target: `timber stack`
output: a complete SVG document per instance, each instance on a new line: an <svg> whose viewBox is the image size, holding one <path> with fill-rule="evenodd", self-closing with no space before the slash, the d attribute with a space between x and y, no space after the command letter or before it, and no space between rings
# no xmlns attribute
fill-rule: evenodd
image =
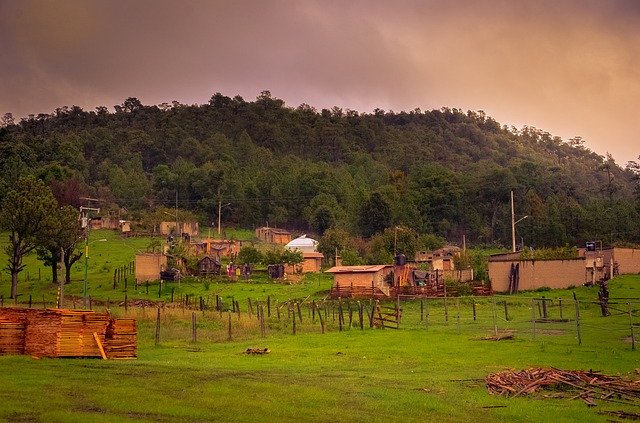
<svg viewBox="0 0 640 423"><path fill-rule="evenodd" d="M135 321L131 324L131 319L114 319L109 314L83 310L51 309L43 310L0 308L0 354L26 354L35 357L86 357L131 358L136 357L137 334L135 328ZM118 331L108 331L109 326L118 327L122 325L127 326L126 341L127 348L116 348L117 353L108 349L110 342L117 346L122 345L122 338ZM127 321L120 325L120 320Z"/></svg>

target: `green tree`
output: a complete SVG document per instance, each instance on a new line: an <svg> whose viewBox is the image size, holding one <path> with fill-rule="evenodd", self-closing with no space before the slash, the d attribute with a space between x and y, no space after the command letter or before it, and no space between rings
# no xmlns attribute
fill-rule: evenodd
<svg viewBox="0 0 640 423"><path fill-rule="evenodd" d="M84 231L79 223L77 210L69 205L56 210L53 223L49 229L50 232L44 233L40 244L36 249L38 257L46 265L50 266L52 271L52 280L55 285L58 281L57 274L57 265L60 260L61 252L64 252L65 283L71 283L71 267L83 256L83 252L78 252L77 248L79 244L83 239Z"/></svg>
<svg viewBox="0 0 640 423"><path fill-rule="evenodd" d="M375 192L370 195L369 199L365 201L361 207L358 218L358 224L361 234L366 238L368 238L383 231L391 225L391 210L389 205L379 192Z"/></svg>
<svg viewBox="0 0 640 423"><path fill-rule="evenodd" d="M19 179L14 189L10 190L3 201L0 213L0 228L9 232L9 243L5 249L8 259L8 264L5 269L11 273L11 298L17 297L18 274L24 269L23 258L41 244L43 235L50 233L54 223L57 207L57 203L50 190L43 182L31 177L24 177Z"/></svg>
<svg viewBox="0 0 640 423"><path fill-rule="evenodd" d="M259 250L252 246L243 246L240 250L237 257L237 263L247 263L251 266L262 261L263 259L263 255Z"/></svg>

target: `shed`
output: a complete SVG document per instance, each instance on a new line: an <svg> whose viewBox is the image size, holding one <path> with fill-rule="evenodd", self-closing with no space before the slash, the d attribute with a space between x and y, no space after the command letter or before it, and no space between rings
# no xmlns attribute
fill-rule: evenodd
<svg viewBox="0 0 640 423"><path fill-rule="evenodd" d="M370 296L380 294L388 297L393 281L394 266L390 265L364 265L360 266L336 266L329 269L325 272L334 274L334 283L332 289L332 296Z"/></svg>
<svg viewBox="0 0 640 423"><path fill-rule="evenodd" d="M198 263L198 273L200 276L213 275L220 275L221 269L221 265L219 261L208 256L203 257Z"/></svg>
<svg viewBox="0 0 640 423"><path fill-rule="evenodd" d="M155 280L159 279L159 274L167 265L167 258L164 254L156 253L138 253L135 257L135 276L137 283Z"/></svg>
<svg viewBox="0 0 640 423"><path fill-rule="evenodd" d="M273 228L267 227L263 227L256 229L256 237L260 240L269 243L279 244L284 245L291 241L291 233L284 229Z"/></svg>

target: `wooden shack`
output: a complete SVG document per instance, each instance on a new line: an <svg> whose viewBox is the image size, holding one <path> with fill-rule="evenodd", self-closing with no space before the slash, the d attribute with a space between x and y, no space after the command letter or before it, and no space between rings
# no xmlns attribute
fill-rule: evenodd
<svg viewBox="0 0 640 423"><path fill-rule="evenodd" d="M198 275L201 276L216 275L220 275L221 271L221 265L219 261L208 256L206 256L200 260L199 259L198 266Z"/></svg>
<svg viewBox="0 0 640 423"><path fill-rule="evenodd" d="M354 297L389 296L389 290L393 283L393 278L394 266L390 265L364 265L360 266L335 266L325 271L334 275L334 283L331 290L331 296L336 297Z"/></svg>

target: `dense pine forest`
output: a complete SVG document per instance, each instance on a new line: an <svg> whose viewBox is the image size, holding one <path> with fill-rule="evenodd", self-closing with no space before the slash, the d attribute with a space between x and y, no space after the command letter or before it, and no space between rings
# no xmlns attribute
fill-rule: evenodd
<svg viewBox="0 0 640 423"><path fill-rule="evenodd" d="M529 216L517 225L517 242L532 247L580 245L589 240L601 240L604 245L640 242L640 199L638 162L629 162L623 169L611 159L588 150L579 137L566 141L533 127L506 128L484 113L456 109L358 112L337 108L318 110L304 104L294 109L265 91L253 102L216 93L206 105L185 105L177 102L148 106L131 97L111 111L103 106L88 112L74 105L17 121L7 113L0 129L0 195L4 196L21 175L32 174L49 184L60 203L81 206L84 197L99 199L103 212L142 222L146 212L164 206L194 213L206 227L217 221L219 206L223 223L251 229L264 224L321 235L331 227L367 239L390 228L405 228L420 237L432 237L459 244L464 235L468 244L511 246L510 191L514 193L516 218Z"/></svg>

